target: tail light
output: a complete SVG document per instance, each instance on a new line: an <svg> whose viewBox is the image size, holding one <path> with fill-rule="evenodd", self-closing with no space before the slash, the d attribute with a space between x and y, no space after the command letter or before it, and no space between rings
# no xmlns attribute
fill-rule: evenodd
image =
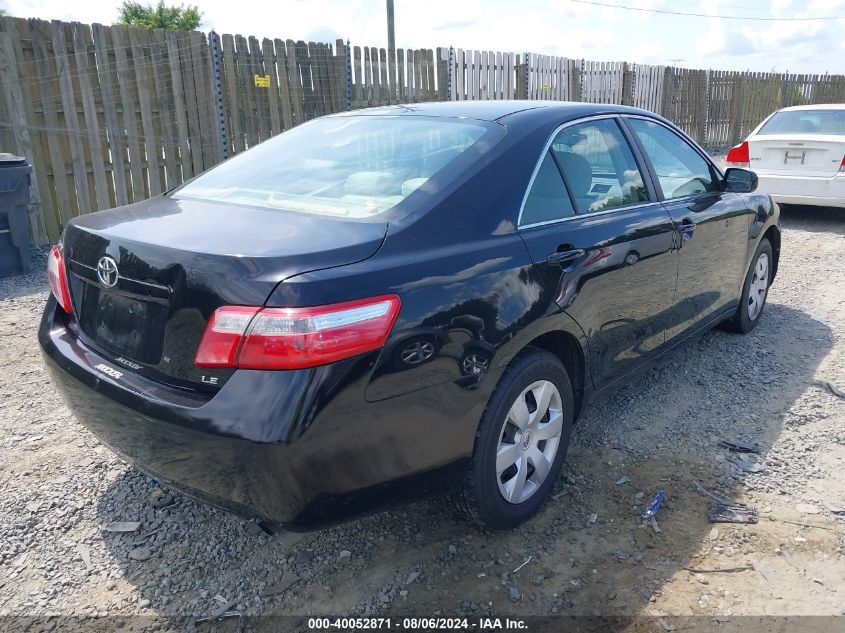
<svg viewBox="0 0 845 633"><path fill-rule="evenodd" d="M65 263L61 249L57 245L52 247L48 260L48 279L52 294L56 299L60 307L69 315L72 311L72 306Z"/></svg>
<svg viewBox="0 0 845 633"><path fill-rule="evenodd" d="M840 165L839 171L841 172L845 172L845 157L843 157L843 159Z"/></svg>
<svg viewBox="0 0 845 633"><path fill-rule="evenodd" d="M746 168L750 166L750 154L748 141L743 141L742 143L733 147L727 154L726 162L734 166Z"/></svg>
<svg viewBox="0 0 845 633"><path fill-rule="evenodd" d="M195 365L199 367L234 367L252 369L297 369L323 365L384 347L399 310L401 300L395 294L317 307L283 308L264 308L237 306L223 306L214 312L206 327L195 358Z"/></svg>

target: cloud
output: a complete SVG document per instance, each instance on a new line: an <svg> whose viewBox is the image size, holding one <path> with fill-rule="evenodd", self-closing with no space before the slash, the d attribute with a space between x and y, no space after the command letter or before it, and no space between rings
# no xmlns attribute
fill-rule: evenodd
<svg viewBox="0 0 845 633"><path fill-rule="evenodd" d="M756 70L787 69L794 72L823 72L837 68L843 73L843 64L830 52L842 43L841 33L845 30L845 20L818 20L730 21L713 17L708 20L708 29L696 42L696 52L706 58L710 67L725 67L737 69L751 68ZM815 0L808 5L796 6L789 0L772 0L768 12L743 12L738 9L730 14L785 18L810 18L840 15L845 15L845 0ZM730 11L722 7L714 7L703 1L700 9L709 15Z"/></svg>
<svg viewBox="0 0 845 633"><path fill-rule="evenodd" d="M305 41L324 42L333 42L343 36L334 28L327 26L318 26L313 28L312 28L307 32L303 38Z"/></svg>
<svg viewBox="0 0 845 633"><path fill-rule="evenodd" d="M662 43L655 41L648 41L635 45L630 51L630 61L643 64L653 64L660 65L666 58L666 52Z"/></svg>
<svg viewBox="0 0 845 633"><path fill-rule="evenodd" d="M459 20L447 20L433 26L433 31L457 30L469 28L478 23L478 19L474 18Z"/></svg>
<svg viewBox="0 0 845 633"><path fill-rule="evenodd" d="M746 45L741 52L746 53L750 62L767 62L771 67L798 72L809 70L813 72L827 72L836 61L830 53L843 40L841 35L845 28L845 20L822 19L818 20L808 20L796 19L742 26L735 29L732 39L738 42L744 41ZM815 0L805 7L793 7L788 0L773 0L771 7L773 15L780 17L809 18L832 16L845 14L845 0ZM740 51L728 48L725 53L736 53ZM783 9L790 9L792 13L784 13Z"/></svg>
<svg viewBox="0 0 845 633"><path fill-rule="evenodd" d="M727 42L725 30L722 20L716 19L710 19L708 22L708 30L696 41L696 51L703 56L713 55L724 51Z"/></svg>

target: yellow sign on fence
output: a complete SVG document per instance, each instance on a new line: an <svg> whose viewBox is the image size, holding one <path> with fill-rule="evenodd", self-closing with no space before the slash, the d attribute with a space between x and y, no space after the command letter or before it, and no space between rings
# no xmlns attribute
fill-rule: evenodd
<svg viewBox="0 0 845 633"><path fill-rule="evenodd" d="M269 88L271 84L270 79L270 75L260 75L256 74L254 77L255 87Z"/></svg>

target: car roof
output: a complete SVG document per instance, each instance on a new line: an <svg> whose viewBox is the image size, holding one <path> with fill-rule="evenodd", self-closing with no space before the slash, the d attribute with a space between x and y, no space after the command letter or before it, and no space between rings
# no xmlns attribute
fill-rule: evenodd
<svg viewBox="0 0 845 633"><path fill-rule="evenodd" d="M577 102L526 100L492 100L490 101L463 101L429 102L367 108L340 113L331 116L394 116L409 115L475 119L489 121L496 121L519 112L534 111L544 118L552 114L561 119L578 118L594 114L618 112L627 113L652 114L646 111L631 107L608 104L596 104Z"/></svg>
<svg viewBox="0 0 845 633"><path fill-rule="evenodd" d="M813 110L845 110L845 104L814 104L812 105L805 105L786 107L781 109L780 111L790 111Z"/></svg>

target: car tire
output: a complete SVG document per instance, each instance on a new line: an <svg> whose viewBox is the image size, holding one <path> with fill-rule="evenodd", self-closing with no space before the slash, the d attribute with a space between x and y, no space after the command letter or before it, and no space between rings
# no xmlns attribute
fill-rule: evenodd
<svg viewBox="0 0 845 633"><path fill-rule="evenodd" d="M462 515L472 521L493 529L507 529L518 525L536 513L552 490L566 455L574 424L574 402L571 383L566 369L557 357L543 350L529 348L514 359L504 373L490 399L481 420L476 436L474 453L471 466L461 487L452 497L453 504ZM515 456L514 464L500 472L502 464L506 463ZM549 404L544 413L539 410L547 396ZM560 433L553 437L559 423Z"/></svg>
<svg viewBox="0 0 845 633"><path fill-rule="evenodd" d="M773 264L773 250L771 244L767 238L763 238L758 245L745 279L739 305L733 315L727 320L721 324L722 329L731 332L745 334L753 330L761 319L772 280Z"/></svg>

